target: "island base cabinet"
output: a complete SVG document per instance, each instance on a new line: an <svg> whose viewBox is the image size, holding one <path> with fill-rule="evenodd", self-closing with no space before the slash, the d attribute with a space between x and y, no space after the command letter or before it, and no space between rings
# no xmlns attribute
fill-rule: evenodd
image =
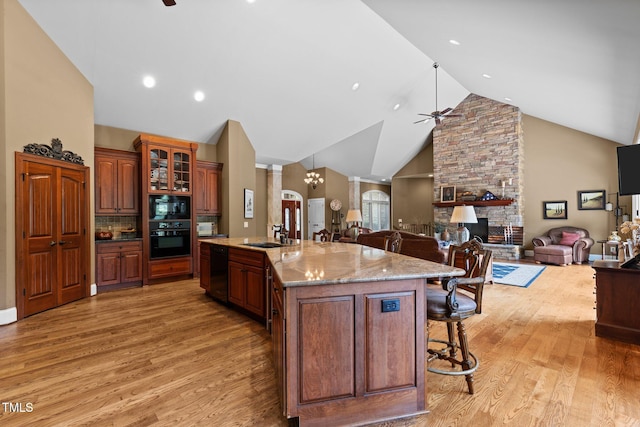
<svg viewBox="0 0 640 427"><path fill-rule="evenodd" d="M274 351L274 358L282 357L281 366L276 362L279 383L285 382L285 415L290 418L297 417L300 425L351 425L426 413L424 356L425 340L425 280L413 279L396 281L310 286L288 287L283 291L284 319L273 318L273 333L284 335L285 345L280 345L280 337L274 336L274 345L281 347ZM274 284L274 310L279 303L278 292Z"/></svg>

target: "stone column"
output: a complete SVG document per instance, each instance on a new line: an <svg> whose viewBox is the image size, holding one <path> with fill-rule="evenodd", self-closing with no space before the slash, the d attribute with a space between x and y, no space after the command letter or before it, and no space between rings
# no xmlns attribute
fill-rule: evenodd
<svg viewBox="0 0 640 427"><path fill-rule="evenodd" d="M349 209L360 209L360 196L361 198L360 189L360 177L349 177Z"/></svg>
<svg viewBox="0 0 640 427"><path fill-rule="evenodd" d="M283 220L282 217L282 165L269 165L267 173L267 236L273 236L273 225L281 225Z"/></svg>

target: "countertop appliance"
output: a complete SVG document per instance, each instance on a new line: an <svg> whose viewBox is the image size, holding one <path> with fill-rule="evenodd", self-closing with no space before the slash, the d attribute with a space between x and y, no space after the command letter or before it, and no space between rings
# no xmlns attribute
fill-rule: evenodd
<svg viewBox="0 0 640 427"><path fill-rule="evenodd" d="M224 304L228 304L228 248L225 246L211 245L211 251L210 255L211 259L211 272L210 270L211 283L210 287L211 291L211 296L218 301Z"/></svg>

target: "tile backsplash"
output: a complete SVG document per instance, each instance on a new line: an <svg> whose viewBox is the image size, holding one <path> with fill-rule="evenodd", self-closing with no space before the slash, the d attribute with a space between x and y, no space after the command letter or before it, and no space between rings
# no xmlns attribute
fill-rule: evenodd
<svg viewBox="0 0 640 427"><path fill-rule="evenodd" d="M140 236L140 226L138 217L134 216L95 216L95 231L112 231L114 239L119 239L121 230L135 229L138 230L138 236Z"/></svg>

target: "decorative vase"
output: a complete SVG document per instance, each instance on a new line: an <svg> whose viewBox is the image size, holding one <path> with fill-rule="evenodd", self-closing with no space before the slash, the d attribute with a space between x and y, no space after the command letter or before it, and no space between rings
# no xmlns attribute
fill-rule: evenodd
<svg viewBox="0 0 640 427"><path fill-rule="evenodd" d="M446 241L450 241L450 234L448 230L449 229L445 229L441 234L441 240Z"/></svg>
<svg viewBox="0 0 640 427"><path fill-rule="evenodd" d="M621 240L621 236L619 236L617 231L612 231L610 236L608 238L609 241L616 242L620 242Z"/></svg>

